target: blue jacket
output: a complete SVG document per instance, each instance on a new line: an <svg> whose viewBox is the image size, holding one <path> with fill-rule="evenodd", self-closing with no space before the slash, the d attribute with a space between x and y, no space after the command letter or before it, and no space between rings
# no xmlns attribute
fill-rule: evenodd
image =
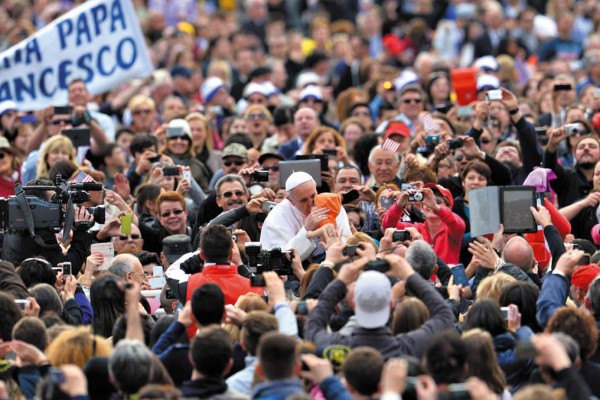
<svg viewBox="0 0 600 400"><path fill-rule="evenodd" d="M279 147L278 152L283 155L286 159L287 160L293 160L295 156L297 151L301 148L302 143L301 142L298 138L295 138L283 144Z"/></svg>
<svg viewBox="0 0 600 400"><path fill-rule="evenodd" d="M567 277L557 274L548 274L544 279L541 291L536 304L537 311L536 316L538 322L543 329L549 320L559 307L564 306L569 292L570 283Z"/></svg>
<svg viewBox="0 0 600 400"><path fill-rule="evenodd" d="M287 379L265 382L258 385L254 388L252 395L252 399L273 400L284 400L290 396L297 393L303 393L304 391L300 380L296 378Z"/></svg>
<svg viewBox="0 0 600 400"><path fill-rule="evenodd" d="M507 382L511 387L510 392L514 393L524 384L528 382L531 374L535 368L534 360L518 360L515 353L515 347L518 341L528 341L533 335L533 331L528 327L525 326L520 328L514 333L508 332L493 337L494 347L498 360L498 364L504 372L507 378Z"/></svg>
<svg viewBox="0 0 600 400"><path fill-rule="evenodd" d="M339 379L335 375L330 377L329 377L322 381L319 386L322 392L327 400L352 400L353 398L351 394L347 390Z"/></svg>

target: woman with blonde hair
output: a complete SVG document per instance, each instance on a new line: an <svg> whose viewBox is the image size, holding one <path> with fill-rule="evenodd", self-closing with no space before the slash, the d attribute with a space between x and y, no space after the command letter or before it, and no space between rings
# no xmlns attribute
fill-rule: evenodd
<svg viewBox="0 0 600 400"><path fill-rule="evenodd" d="M498 304L501 296L505 288L516 281L515 278L505 273L500 272L486 278L482 280L477 289L476 293L476 297L478 300L487 299L491 300Z"/></svg>
<svg viewBox="0 0 600 400"><path fill-rule="evenodd" d="M49 170L59 161L64 160L68 160L77 166L76 151L71 141L67 136L57 135L48 139L41 149L40 156L36 168L36 179L48 177Z"/></svg>
<svg viewBox="0 0 600 400"><path fill-rule="evenodd" d="M484 381L493 392L498 395L502 395L505 391L507 385L504 373L498 364L496 353L494 349L493 339L490 333L478 328L467 331L462 335L462 339L469 350L466 354L467 356L467 377L476 377ZM507 392L502 398L509 394Z"/></svg>
<svg viewBox="0 0 600 400"><path fill-rule="evenodd" d="M212 175L221 168L222 156L222 152L215 149L213 138L213 133L210 127L210 123L207 117L198 112L192 112L186 116L185 120L187 121L190 127L192 136L192 146L195 153L195 157L207 167L210 171Z"/></svg>
<svg viewBox="0 0 600 400"><path fill-rule="evenodd" d="M267 311L268 307L267 303L263 300L261 296L255 293L250 292L245 295L240 296L235 304L235 307L247 313L254 311ZM241 339L241 331L239 326L235 324L231 323L225 323L224 329L229 332L231 337L234 342L239 342Z"/></svg>
<svg viewBox="0 0 600 400"><path fill-rule="evenodd" d="M127 106L131 114L132 121L131 124L131 129L137 134L144 133L151 134L158 125L156 108L156 104L152 98L144 95L135 95L130 100Z"/></svg>
<svg viewBox="0 0 600 400"><path fill-rule="evenodd" d="M252 142L255 149L260 149L264 141L268 136L273 120L272 116L268 109L264 106L259 104L251 104L244 112L243 116L246 121L246 125Z"/></svg>
<svg viewBox="0 0 600 400"><path fill-rule="evenodd" d="M68 364L73 364L81 368L93 357L108 357L112 352L112 346L107 343L102 337L92 334L88 327L81 327L63 331L55 340L51 342L46 351L50 364L54 367L58 367Z"/></svg>
<svg viewBox="0 0 600 400"><path fill-rule="evenodd" d="M326 127L319 127L313 131L307 139L301 151L302 154L315 154L320 155L324 154L324 150L336 150L336 157L339 163L349 164L349 158L346 149L346 143L342 136L337 131L332 128Z"/></svg>

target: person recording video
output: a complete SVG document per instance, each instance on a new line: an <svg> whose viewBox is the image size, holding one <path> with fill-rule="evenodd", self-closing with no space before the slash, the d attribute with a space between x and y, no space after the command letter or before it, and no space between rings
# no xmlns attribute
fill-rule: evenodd
<svg viewBox="0 0 600 400"><path fill-rule="evenodd" d="M93 237L87 230L93 225L94 219L84 206L74 205L72 238L64 243L69 247L65 255L58 241L56 228L66 235L71 234L64 231L65 218L60 218L61 226L54 228L34 228L34 239L26 228L12 231L6 231L4 235L2 255L2 259L9 261L16 265L20 264L24 259L29 258L32 254L41 255L53 265L63 262L72 262L72 274L76 275L89 255ZM28 205L34 200L30 195L51 205L55 201L56 191L43 189L37 190L31 190L27 189L26 192ZM28 186L39 186L46 187L55 185L52 181L44 179L29 181ZM15 218L21 219L22 215L13 215L9 212L7 216L10 222ZM61 208L65 209L64 203Z"/></svg>

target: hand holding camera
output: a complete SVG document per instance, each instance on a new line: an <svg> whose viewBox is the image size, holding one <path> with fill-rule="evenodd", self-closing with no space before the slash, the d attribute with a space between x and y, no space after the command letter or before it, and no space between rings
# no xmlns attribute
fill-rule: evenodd
<svg viewBox="0 0 600 400"><path fill-rule="evenodd" d="M316 384L318 384L334 374L332 365L327 359L320 358L313 354L301 354L301 360L305 366L306 364L307 370L303 369L300 374L302 378L309 380Z"/></svg>
<svg viewBox="0 0 600 400"><path fill-rule="evenodd" d="M258 197L260 198L255 198L249 201L245 206L249 214L253 215L257 214L262 211L261 210L262 205L268 201L265 197Z"/></svg>
<svg viewBox="0 0 600 400"><path fill-rule="evenodd" d="M548 144L546 148L547 152L553 153L557 150L559 145L566 137L565 131L564 127L553 129L548 129L547 133L548 139Z"/></svg>

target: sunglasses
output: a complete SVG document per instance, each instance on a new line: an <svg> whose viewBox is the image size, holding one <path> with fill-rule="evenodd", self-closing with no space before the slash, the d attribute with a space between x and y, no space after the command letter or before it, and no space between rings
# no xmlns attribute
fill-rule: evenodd
<svg viewBox="0 0 600 400"><path fill-rule="evenodd" d="M480 141L482 144L487 144L491 143L491 140L486 138L481 138Z"/></svg>
<svg viewBox="0 0 600 400"><path fill-rule="evenodd" d="M124 241L128 240L128 238L130 238L134 240L137 240L141 238L141 235L137 234L132 234L130 235L121 235L119 236L119 240Z"/></svg>
<svg viewBox="0 0 600 400"><path fill-rule="evenodd" d="M280 169L278 165L274 165L276 166L267 167L269 168L263 168L267 170L268 170L272 172L278 172L279 170Z"/></svg>
<svg viewBox="0 0 600 400"><path fill-rule="evenodd" d="M169 141L182 140L188 140L188 136L186 135L184 136L169 136L168 139Z"/></svg>
<svg viewBox="0 0 600 400"><path fill-rule="evenodd" d="M176 209L178 210L169 211L165 212L159 215L163 218L167 218L167 217L171 216L171 214L175 215L179 215L183 213L185 211L182 209Z"/></svg>
<svg viewBox="0 0 600 400"><path fill-rule="evenodd" d="M63 124L68 125L72 125L72 119L56 119L51 122L52 125L59 125Z"/></svg>
<svg viewBox="0 0 600 400"><path fill-rule="evenodd" d="M455 161L458 162L462 162L464 159L465 158L461 156L457 156L456 158L455 156Z"/></svg>
<svg viewBox="0 0 600 400"><path fill-rule="evenodd" d="M231 161L233 160L229 160L227 161L223 161L223 165L227 167L232 166L230 165L234 164L237 166L241 166L245 164L245 161L243 160L237 160Z"/></svg>
<svg viewBox="0 0 600 400"><path fill-rule="evenodd" d="M225 192L220 195L220 197L226 198L230 198L235 194L236 197L246 196L246 192L242 191L235 191L233 192Z"/></svg>
<svg viewBox="0 0 600 400"><path fill-rule="evenodd" d="M131 113L134 115L148 114L152 113L152 110L147 109L144 109L140 110L136 110Z"/></svg>
<svg viewBox="0 0 600 400"><path fill-rule="evenodd" d="M415 99L406 99L402 100L404 104L408 104L412 103L419 104L422 102L422 99L418 98L413 98Z"/></svg>
<svg viewBox="0 0 600 400"><path fill-rule="evenodd" d="M247 120L252 120L256 119L261 120L266 120L267 118L265 114L260 113L258 114L248 114L246 117Z"/></svg>

